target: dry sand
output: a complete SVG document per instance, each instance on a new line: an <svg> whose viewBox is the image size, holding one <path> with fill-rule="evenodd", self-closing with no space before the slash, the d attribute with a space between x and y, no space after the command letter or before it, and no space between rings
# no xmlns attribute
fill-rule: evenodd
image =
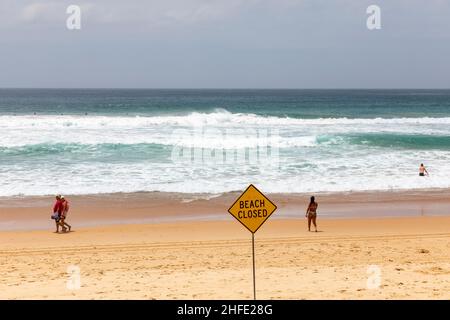
<svg viewBox="0 0 450 320"><path fill-rule="evenodd" d="M54 234L52 229L29 231L0 231L0 299L252 299L252 287L251 234L230 216L224 221L207 221L143 224L139 225L127 224L78 228L68 234ZM262 299L450 299L450 216L363 219L318 219L320 233L307 232L304 219L269 219L256 235L256 260L257 298ZM71 265L79 266L81 287L77 290L66 287L70 278L66 268ZM374 274L367 271L370 265L377 265L380 271L380 287L369 289L367 283Z"/></svg>

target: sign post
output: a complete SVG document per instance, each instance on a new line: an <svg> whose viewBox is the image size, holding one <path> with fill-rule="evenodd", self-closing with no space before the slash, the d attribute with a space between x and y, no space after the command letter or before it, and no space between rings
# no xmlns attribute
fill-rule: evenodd
<svg viewBox="0 0 450 320"><path fill-rule="evenodd" d="M254 235L257 231L277 208L275 204L270 201L267 197L254 186L251 183L249 186L233 204L227 211L233 216L245 227L252 233L252 245L253 267L253 288L254 298L256 301L256 287L255 264L255 242Z"/></svg>
<svg viewBox="0 0 450 320"><path fill-rule="evenodd" d="M253 286L254 300L256 300L256 285L255 268L255 246L254 237L254 233L252 233L252 247L253 265Z"/></svg>

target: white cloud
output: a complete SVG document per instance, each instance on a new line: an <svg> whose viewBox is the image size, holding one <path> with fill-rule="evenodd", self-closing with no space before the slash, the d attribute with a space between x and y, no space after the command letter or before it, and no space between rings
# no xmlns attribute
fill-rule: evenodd
<svg viewBox="0 0 450 320"><path fill-rule="evenodd" d="M158 24L193 24L198 22L215 21L230 18L236 15L242 10L251 8L256 5L263 4L277 7L285 3L297 2L302 0L187 0L136 0L132 1L108 0L46 0L32 1L2 0L0 6L0 27L9 24L39 23L44 24L65 19L67 6L72 4L79 5L82 9L82 14L93 24L116 24L126 23L131 25L140 24L147 24L151 25Z"/></svg>
<svg viewBox="0 0 450 320"><path fill-rule="evenodd" d="M152 1L116 2L94 1L90 2L91 6L90 15L90 20L100 23L119 23L142 24L148 24L152 25L157 24L189 24L207 21L214 21L231 17L238 12L242 8L246 6L250 6L260 0L172 0L170 1Z"/></svg>
<svg viewBox="0 0 450 320"><path fill-rule="evenodd" d="M66 18L66 5L60 1L59 2L51 1L33 1L33 3L24 6L20 12L18 20L22 23L44 23L60 21Z"/></svg>
<svg viewBox="0 0 450 320"><path fill-rule="evenodd" d="M22 11L20 16L22 20L27 21L33 21L45 12L45 10L49 8L48 4L39 3L35 3L25 7Z"/></svg>

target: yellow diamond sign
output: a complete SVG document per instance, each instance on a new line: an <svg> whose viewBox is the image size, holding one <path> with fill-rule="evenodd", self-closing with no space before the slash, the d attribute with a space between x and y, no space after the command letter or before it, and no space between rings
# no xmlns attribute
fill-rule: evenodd
<svg viewBox="0 0 450 320"><path fill-rule="evenodd" d="M241 195L228 210L231 215L232 215L251 232L255 233L260 227L277 208L271 201L254 186L251 184Z"/></svg>

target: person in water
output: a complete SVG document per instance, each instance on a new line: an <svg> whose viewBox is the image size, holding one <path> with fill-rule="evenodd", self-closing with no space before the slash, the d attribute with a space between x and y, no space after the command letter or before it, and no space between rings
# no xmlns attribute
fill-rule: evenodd
<svg viewBox="0 0 450 320"><path fill-rule="evenodd" d="M316 201L315 203L315 197L313 196L311 196L309 205L308 206L306 211L306 215L305 215L308 219L308 231L312 231L310 230L311 226L311 220L315 228L315 232L317 232L317 223L316 225L317 211L318 205Z"/></svg>
<svg viewBox="0 0 450 320"><path fill-rule="evenodd" d="M429 175L429 174L425 167L424 168L424 164L422 162L419 168L419 176L425 176L425 173L428 177Z"/></svg>

